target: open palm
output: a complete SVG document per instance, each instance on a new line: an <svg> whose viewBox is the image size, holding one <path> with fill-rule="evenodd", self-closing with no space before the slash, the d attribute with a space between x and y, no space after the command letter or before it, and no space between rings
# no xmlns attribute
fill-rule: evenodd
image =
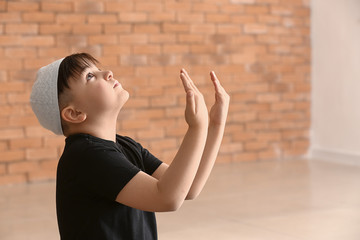
<svg viewBox="0 0 360 240"><path fill-rule="evenodd" d="M215 102L210 111L209 120L210 124L219 125L225 125L229 107L230 97L220 83L220 82L213 71L210 74L215 90Z"/></svg>

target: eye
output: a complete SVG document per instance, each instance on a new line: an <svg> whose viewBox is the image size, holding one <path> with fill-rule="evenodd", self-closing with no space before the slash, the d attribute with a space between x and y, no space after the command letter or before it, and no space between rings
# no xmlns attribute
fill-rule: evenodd
<svg viewBox="0 0 360 240"><path fill-rule="evenodd" d="M86 76L86 80L89 81L94 77L94 74L90 73L89 72Z"/></svg>

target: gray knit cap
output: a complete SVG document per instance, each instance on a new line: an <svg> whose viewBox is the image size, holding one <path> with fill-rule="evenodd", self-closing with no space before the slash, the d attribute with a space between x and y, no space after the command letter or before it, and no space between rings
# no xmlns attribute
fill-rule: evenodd
<svg viewBox="0 0 360 240"><path fill-rule="evenodd" d="M39 69L37 75L36 80L33 86L31 94L30 99L31 106L38 120L43 127L49 130L58 135L62 135L63 133L61 125L61 120L59 107L58 102L57 83L58 77L59 67L63 59L60 59L50 64Z"/></svg>

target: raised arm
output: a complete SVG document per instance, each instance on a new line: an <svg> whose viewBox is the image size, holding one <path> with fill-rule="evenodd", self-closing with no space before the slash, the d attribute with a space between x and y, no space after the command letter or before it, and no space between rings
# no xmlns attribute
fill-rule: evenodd
<svg viewBox="0 0 360 240"><path fill-rule="evenodd" d="M167 211L176 210L182 204L186 197L193 182L200 163L201 157L203 153L207 135L208 119L208 114L204 100L202 95L188 75L185 70L181 70L180 76L186 93L186 98L185 119L188 125L188 129L184 137L181 145L176 155L171 164L166 171L159 179L152 177L141 171L121 190L117 197L117 201L128 206L147 211Z"/></svg>
<svg viewBox="0 0 360 240"><path fill-rule="evenodd" d="M210 111L210 118L208 131L206 143L199 168L193 183L189 192L186 199L193 199L197 197L200 193L204 186L210 174L218 154L224 132L226 120L228 112L230 97L220 83L214 72L210 72L211 78L215 91L215 102Z"/></svg>

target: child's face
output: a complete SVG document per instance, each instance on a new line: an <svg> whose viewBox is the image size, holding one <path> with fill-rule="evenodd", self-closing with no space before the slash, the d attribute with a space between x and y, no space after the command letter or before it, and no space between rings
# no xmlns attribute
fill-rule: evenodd
<svg viewBox="0 0 360 240"><path fill-rule="evenodd" d="M87 118L92 117L92 118L109 117L114 114L118 115L119 111L129 98L129 94L116 79L115 81L112 71L103 71L94 65L90 65L90 67L85 69L78 79L70 82L70 86L73 103L78 110L87 114Z"/></svg>

